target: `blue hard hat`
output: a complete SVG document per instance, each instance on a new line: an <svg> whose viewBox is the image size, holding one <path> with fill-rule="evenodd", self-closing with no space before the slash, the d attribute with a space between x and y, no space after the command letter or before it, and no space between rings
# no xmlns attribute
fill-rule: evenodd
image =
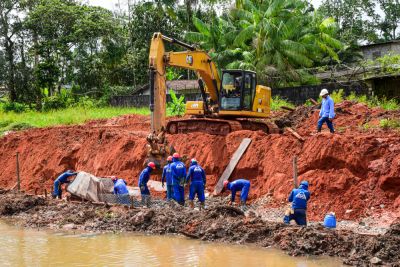
<svg viewBox="0 0 400 267"><path fill-rule="evenodd" d="M299 184L302 185L303 185L308 187L309 185L308 181L303 181Z"/></svg>

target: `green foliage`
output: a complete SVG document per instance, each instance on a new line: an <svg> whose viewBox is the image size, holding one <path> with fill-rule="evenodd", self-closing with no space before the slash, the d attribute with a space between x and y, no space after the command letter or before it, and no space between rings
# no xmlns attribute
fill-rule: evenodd
<svg viewBox="0 0 400 267"><path fill-rule="evenodd" d="M271 110L274 111L281 110L281 107L284 106L292 108L295 108L295 106L291 103L284 99L279 96L274 96L271 100Z"/></svg>
<svg viewBox="0 0 400 267"><path fill-rule="evenodd" d="M350 95L345 98L348 100L355 101L359 103L363 103L367 105L371 108L375 107L379 107L386 110L400 110L400 103L395 99L389 99L389 100L384 97L383 98L379 98L376 96L369 97L369 98L365 95L356 96L355 93L351 93Z"/></svg>
<svg viewBox="0 0 400 267"><path fill-rule="evenodd" d="M29 111L22 113L9 112L5 113L0 111L0 132L4 132L10 130L14 130L25 129L31 127L45 127L59 125L81 124L89 120L108 118L128 114L136 114L147 115L150 113L148 108L117 108L115 107L87 108L76 106L78 107L72 107L60 110L52 110L47 112Z"/></svg>
<svg viewBox="0 0 400 267"><path fill-rule="evenodd" d="M3 102L1 106L3 111L6 112L10 112L21 113L26 111L29 110L29 106L25 104L17 102L8 102L8 101L4 103Z"/></svg>
<svg viewBox="0 0 400 267"><path fill-rule="evenodd" d="M344 101L344 90L342 89L338 89L340 90L333 91L330 95L331 98L333 99L334 103L339 103Z"/></svg>
<svg viewBox="0 0 400 267"><path fill-rule="evenodd" d="M169 90L169 92L172 101L167 103L167 111L168 111L170 115L174 116L176 115L180 116L184 114L185 110L185 104L184 95L181 95L178 99L174 91L173 90Z"/></svg>
<svg viewBox="0 0 400 267"><path fill-rule="evenodd" d="M386 129L395 129L400 128L400 119L382 119L381 121L380 119L380 124L379 124L381 128Z"/></svg>
<svg viewBox="0 0 400 267"><path fill-rule="evenodd" d="M299 84L314 84L319 81L304 69L329 61L338 61L338 51L343 47L342 43L335 38L336 32L336 22L331 18L324 18L317 13L309 13L309 6L305 1L297 0L276 0L266 1L247 0L236 2L236 6L225 16L211 20L209 24L194 18L194 24L199 32L188 32L185 36L187 40L198 43L204 50L209 50L212 57L217 63L220 68L243 69L256 71L260 81L274 87L281 86L289 86Z"/></svg>

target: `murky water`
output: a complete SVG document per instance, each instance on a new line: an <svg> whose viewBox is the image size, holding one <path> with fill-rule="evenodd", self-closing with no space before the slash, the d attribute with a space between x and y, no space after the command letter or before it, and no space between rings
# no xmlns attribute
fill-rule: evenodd
<svg viewBox="0 0 400 267"><path fill-rule="evenodd" d="M190 240L180 237L152 236L146 236L131 234L78 234L56 233L49 231L39 231L28 229L21 229L0 221L0 266L147 266L247 266L292 266L301 267L324 266L328 267L341 266L340 261L333 258L296 258L288 256L278 250L235 245L215 244Z"/></svg>

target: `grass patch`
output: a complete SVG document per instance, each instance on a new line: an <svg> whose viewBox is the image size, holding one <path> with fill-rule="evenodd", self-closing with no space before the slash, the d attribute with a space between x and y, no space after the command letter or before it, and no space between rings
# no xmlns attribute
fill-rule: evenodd
<svg viewBox="0 0 400 267"><path fill-rule="evenodd" d="M21 113L9 112L4 112L0 111L0 133L11 130L20 130L35 127L44 127L60 125L66 125L81 124L94 119L105 119L127 114L137 114L146 115L150 114L149 108L121 108L117 107L85 108L78 107L76 108L70 108L45 112L30 111Z"/></svg>
<svg viewBox="0 0 400 267"><path fill-rule="evenodd" d="M381 120L380 121L380 127L384 129L396 129L400 128L400 119L383 119Z"/></svg>
<svg viewBox="0 0 400 267"><path fill-rule="evenodd" d="M271 100L271 111L274 111L281 110L281 107L284 106L292 108L295 108L295 106L291 103L284 99L279 96L274 96Z"/></svg>
<svg viewBox="0 0 400 267"><path fill-rule="evenodd" d="M396 99L392 99L388 100L389 99L383 98L380 99L376 96L374 96L369 98L365 95L358 96L353 92L348 96L347 95L346 99L357 102L366 104L367 106L371 108L376 107L380 107L385 110L399 110L400 108L400 104Z"/></svg>

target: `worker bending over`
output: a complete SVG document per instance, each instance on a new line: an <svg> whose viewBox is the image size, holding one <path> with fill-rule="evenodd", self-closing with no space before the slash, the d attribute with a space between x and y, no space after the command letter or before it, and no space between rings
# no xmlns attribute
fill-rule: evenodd
<svg viewBox="0 0 400 267"><path fill-rule="evenodd" d="M162 176L162 187L164 187L164 184L166 180L167 188L167 201L173 199L173 192L172 173L171 167L172 161L172 156L168 156L167 161L167 165L164 166Z"/></svg>
<svg viewBox="0 0 400 267"><path fill-rule="evenodd" d="M140 189L141 193L142 201L142 205L150 206L150 192L148 188L147 184L150 178L151 173L156 167L156 166L154 162L149 162L147 166L141 173L139 179L138 185Z"/></svg>
<svg viewBox="0 0 400 267"><path fill-rule="evenodd" d="M186 183L191 182L190 186L189 199L189 205L193 210L194 206L194 198L196 194L200 202L201 203L200 208L201 209L205 207L205 195L204 191L206 183L206 175L204 170L199 164L198 166L197 160L193 158L191 161L191 165L188 172L186 179Z"/></svg>
<svg viewBox="0 0 400 267"><path fill-rule="evenodd" d="M125 204L129 205L130 203L129 195L129 191L127 187L127 183L124 179L120 178L115 177L117 176L112 176L112 180L114 184L114 193L117 197L118 203Z"/></svg>
<svg viewBox="0 0 400 267"><path fill-rule="evenodd" d="M183 206L185 201L184 198L184 190L186 175L186 167L184 163L180 161L180 156L178 153L174 153L173 156L173 162L171 165L172 174L173 180L173 184L174 198L179 204Z"/></svg>
<svg viewBox="0 0 400 267"><path fill-rule="evenodd" d="M66 184L70 182L68 179L69 177L77 175L77 172L75 172L71 170L67 170L67 171L61 174L54 182L54 189L52 194L53 198L57 198L57 196L60 200L62 197L62 187L61 189L62 184Z"/></svg>
<svg viewBox="0 0 400 267"><path fill-rule="evenodd" d="M245 207L248 196L250 187L250 183L248 180L244 179L239 179L229 183L228 181L224 181L224 188L230 190L231 192L231 199L230 204L233 204L235 201L236 192L241 190L240 201L240 206L241 206Z"/></svg>
<svg viewBox="0 0 400 267"><path fill-rule="evenodd" d="M306 226L307 224L306 213L307 206L307 202L310 198L310 193L308 190L308 185L309 185L307 181L302 181L300 184L299 188L295 189L292 190L287 201L292 202L292 209L288 212L285 215L284 219L284 223L289 224L291 220L295 220L295 221L298 225L302 225Z"/></svg>
<svg viewBox="0 0 400 267"><path fill-rule="evenodd" d="M329 93L327 89L322 89L320 93L320 95L322 98L321 110L320 110L318 123L317 128L317 132L321 132L322 126L325 122L326 123L331 133L334 133L333 120L335 116L334 107L334 103L333 99L329 96Z"/></svg>

